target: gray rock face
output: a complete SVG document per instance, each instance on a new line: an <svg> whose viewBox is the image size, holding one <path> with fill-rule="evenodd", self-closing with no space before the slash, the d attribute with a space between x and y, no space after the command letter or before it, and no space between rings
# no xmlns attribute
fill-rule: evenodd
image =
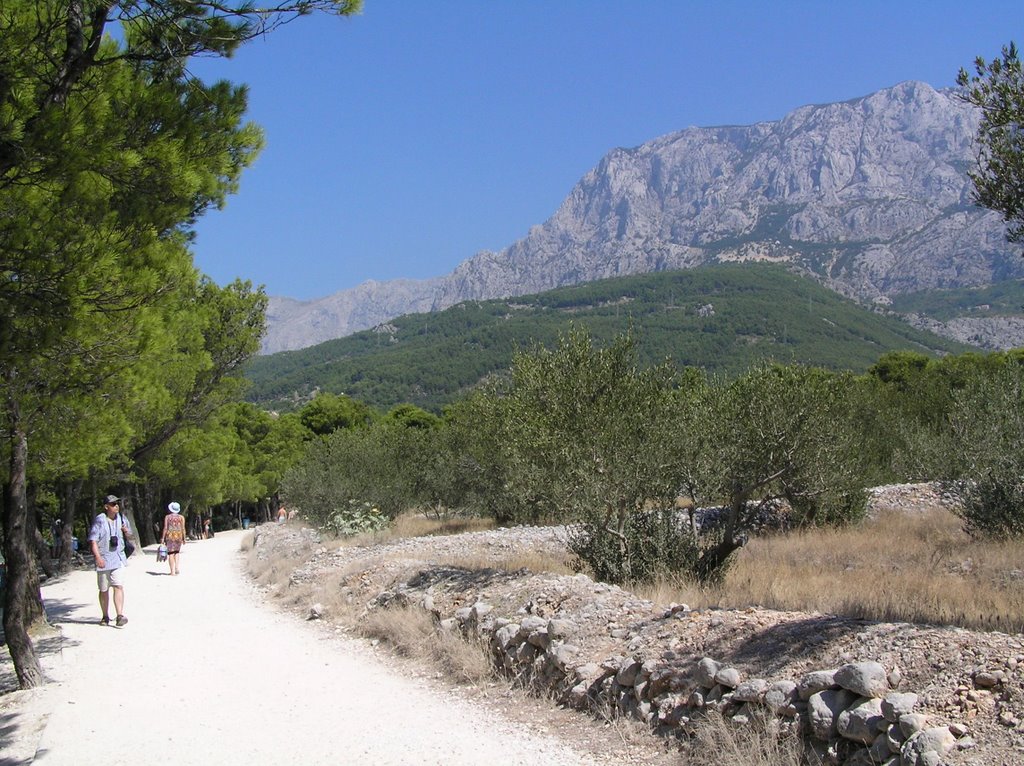
<svg viewBox="0 0 1024 766"><path fill-rule="evenodd" d="M1005 229L998 215L973 206L967 170L973 165L978 114L952 92L938 91L923 83L907 82L853 101L799 108L779 121L739 127L690 128L630 149L614 149L580 180L553 216L503 251L478 253L444 277L421 281L370 282L310 303L271 297L264 352L297 348L378 325L399 314L443 309L465 300L523 295L614 276L690 267L717 261L770 261L786 263L850 297L884 303L887 296L917 290L986 285L1002 279L1024 276L1024 261L1005 240Z"/></svg>

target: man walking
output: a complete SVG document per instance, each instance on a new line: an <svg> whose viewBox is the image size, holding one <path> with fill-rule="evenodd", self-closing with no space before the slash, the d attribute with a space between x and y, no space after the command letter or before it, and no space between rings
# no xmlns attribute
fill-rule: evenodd
<svg viewBox="0 0 1024 766"><path fill-rule="evenodd" d="M125 548L125 539L133 537L127 521L120 513L120 499L113 495L108 495L104 502L104 512L96 516L89 533L89 541L94 558L99 590L99 601L102 617L99 624L110 625L110 620L108 612L110 591L113 588L113 600L116 617L115 625L120 628L128 622L124 614L124 567L126 563Z"/></svg>

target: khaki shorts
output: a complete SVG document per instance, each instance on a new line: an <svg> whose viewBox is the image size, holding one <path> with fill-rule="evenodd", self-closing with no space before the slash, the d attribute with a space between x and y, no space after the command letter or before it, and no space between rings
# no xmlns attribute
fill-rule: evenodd
<svg viewBox="0 0 1024 766"><path fill-rule="evenodd" d="M124 584L124 567L120 567L112 570L98 571L97 576L99 592L107 592L111 586L118 588L122 588Z"/></svg>

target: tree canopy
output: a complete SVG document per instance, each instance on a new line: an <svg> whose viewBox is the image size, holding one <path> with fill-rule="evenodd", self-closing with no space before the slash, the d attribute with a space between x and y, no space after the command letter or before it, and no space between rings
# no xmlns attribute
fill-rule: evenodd
<svg viewBox="0 0 1024 766"><path fill-rule="evenodd" d="M975 199L978 204L1001 213L1008 226L1008 239L1013 242L1024 241L1024 126L1024 77L1017 47L1013 42L1002 48L1001 55L990 62L981 57L975 59L973 76L965 69L960 70L957 83L964 89L963 98L983 111L978 137L978 170L970 174L975 187Z"/></svg>
<svg viewBox="0 0 1024 766"><path fill-rule="evenodd" d="M37 686L42 676L26 628L42 615L33 545L36 532L27 499L28 477L52 475L62 465L79 476L145 455L166 444L179 429L199 422L224 401L225 380L255 348L262 330L265 296L242 283L222 291L195 272L189 247L197 217L222 204L262 145L261 130L244 122L246 89L226 82L202 83L188 73L188 59L198 55L228 56L247 40L317 9L346 15L359 10L358 0L296 0L259 7L246 0L180 2L176 0L10 0L0 5L0 386L0 429L5 453L4 547L8 576L4 607L4 630L21 687ZM36 444L49 462L32 459ZM190 446L184 436L176 446L179 452Z"/></svg>

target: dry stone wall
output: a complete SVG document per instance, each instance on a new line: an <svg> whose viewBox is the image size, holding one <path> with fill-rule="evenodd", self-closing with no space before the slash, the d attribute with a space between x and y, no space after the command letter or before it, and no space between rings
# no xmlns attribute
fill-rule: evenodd
<svg viewBox="0 0 1024 766"><path fill-rule="evenodd" d="M451 617L441 617L430 594L404 585L377 595L370 608L416 605L433 613L440 629L488 641L496 666L505 674L542 691L552 693L561 701L579 710L610 709L641 720L663 735L683 734L700 717L714 710L740 727L759 717L776 717L781 733L796 732L806 737L824 763L849 765L936 766L955 748L972 746L966 726L949 725L917 710L918 694L894 689L902 683L898 671L888 671L879 662L865 661L808 672L798 678L748 678L738 669L705 656L695 663L671 656L645 659L627 655L611 656L601 662L581 662L573 640L580 628L570 619L551 619L527 614L517 621L495 616L492 606L482 601L460 608ZM985 673L974 678L977 686L990 688L1002 682L999 674ZM668 616L685 619L688 608L677 604Z"/></svg>

